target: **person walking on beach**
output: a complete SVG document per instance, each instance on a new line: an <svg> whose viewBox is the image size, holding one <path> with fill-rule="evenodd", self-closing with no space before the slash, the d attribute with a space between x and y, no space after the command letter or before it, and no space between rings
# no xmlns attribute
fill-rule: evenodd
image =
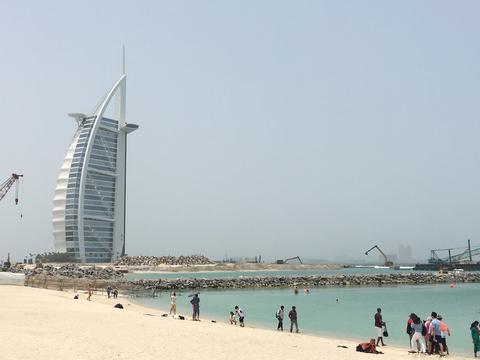
<svg viewBox="0 0 480 360"><path fill-rule="evenodd" d="M93 292L92 293L92 289L90 285L88 287L88 295L87 300L90 301L91 301L91 297Z"/></svg>
<svg viewBox="0 0 480 360"><path fill-rule="evenodd" d="M171 297L171 306L169 314L170 314L171 316L172 312L174 317L176 314L176 294L177 293L173 292L170 297Z"/></svg>
<svg viewBox="0 0 480 360"><path fill-rule="evenodd" d="M190 302L192 305L193 311L192 320L195 321L199 321L199 307L200 299L198 295L199 294L195 294Z"/></svg>
<svg viewBox="0 0 480 360"><path fill-rule="evenodd" d="M291 323L290 326L290 331L292 334L293 328L294 324L295 325L296 331L296 333L299 333L298 325L297 320L297 315L296 306L292 306L292 308L290 311L288 315Z"/></svg>
<svg viewBox="0 0 480 360"><path fill-rule="evenodd" d="M384 346L386 345L383 340L383 328L384 324L383 319L381 313L381 308L377 308L377 312L374 316L374 323L377 336L377 340L376 345L377 347L379 344L380 341L383 347Z"/></svg>
<svg viewBox="0 0 480 360"><path fill-rule="evenodd" d="M107 286L106 290L108 299L110 299L112 290L111 286L109 286L111 285Z"/></svg>
<svg viewBox="0 0 480 360"><path fill-rule="evenodd" d="M118 290L115 288L113 291L113 295L114 299L117 299L118 297Z"/></svg>
<svg viewBox="0 0 480 360"><path fill-rule="evenodd" d="M471 325L470 329L471 333L472 340L474 345L474 357L477 357L477 352L480 351L480 334L479 323L478 321L474 321Z"/></svg>
<svg viewBox="0 0 480 360"><path fill-rule="evenodd" d="M242 327L244 327L244 322L245 314L243 310L237 305L235 307L235 312L239 318L239 325Z"/></svg>
<svg viewBox="0 0 480 360"><path fill-rule="evenodd" d="M276 319L277 317L278 323L277 330L279 330L283 331L283 326L284 314L285 314L284 310L284 306L282 304L276 314Z"/></svg>

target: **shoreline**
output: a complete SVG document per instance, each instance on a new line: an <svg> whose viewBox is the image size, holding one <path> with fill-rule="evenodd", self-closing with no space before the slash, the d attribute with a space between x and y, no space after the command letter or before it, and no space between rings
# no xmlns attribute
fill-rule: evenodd
<svg viewBox="0 0 480 360"><path fill-rule="evenodd" d="M322 341L335 342L336 345L348 345L348 348L354 350L357 345L362 342L368 342L370 336L367 336L362 340L357 337L346 335L340 338L335 334L322 332L308 331L302 330L301 323L299 325L300 331L297 335L315 338ZM290 324L287 317L284 321L284 332L278 331L275 327L277 322L272 322L271 326L261 322L256 322L248 319L245 329L260 330L268 332L282 336L282 334L290 334L289 329ZM396 352L403 353L407 356L419 356L423 359L425 355L420 353L414 354L409 353L410 348L407 344L401 345L397 342L390 343L391 338L384 338L386 347L378 346L377 350L382 351L385 349L391 349ZM203 311L200 312L205 316L200 320L209 324L213 320L217 324L222 324L227 326L227 328L239 327L239 325L230 325L226 317L219 320L217 315ZM465 350L455 348L454 353L445 357L448 359L467 359L472 358L471 353ZM162 308L150 306L143 304L134 297L130 297L129 301L141 307L166 314L168 314L169 311ZM177 311L177 315L183 315L186 321L195 322L191 320L192 314ZM439 356L437 355L428 355L431 356ZM402 339L402 343L406 339ZM373 337L370 333L369 335Z"/></svg>
<svg viewBox="0 0 480 360"><path fill-rule="evenodd" d="M300 336L306 336L331 341L347 343L353 346L353 349L359 344L358 339L347 336L341 339L332 335L324 334L317 334L313 332L305 332L301 331L297 334ZM290 333L288 329L289 325L288 320L284 319L284 326L285 330L282 332L277 330L273 327L269 327L258 323L248 321L244 328L253 330L257 329L270 332L281 336L283 334L290 334L294 335L296 333ZM215 320L215 324L222 324L227 326L227 328L239 327L239 325L233 325L228 323L227 319L220 320L216 320L212 314L206 313L206 317L202 318L200 322L210 323ZM147 306L136 301L135 298L131 298L129 302L147 310L160 312L163 314L168 314L168 310ZM408 350L394 345L393 346L387 345L387 347L402 352L408 352ZM189 321L193 322L191 319L191 314L188 315L177 312L177 318L180 314L185 317L185 321ZM466 354L460 353L458 354L462 356ZM383 349L380 345L378 349Z"/></svg>
<svg viewBox="0 0 480 360"><path fill-rule="evenodd" d="M271 329L233 326L223 322L212 323L207 319L199 322L178 320L161 316L164 312L160 309L140 305L128 298L108 299L105 294L93 294L92 301L86 301L86 295L82 290L79 301L73 299L73 292L50 290L18 286L2 285L0 291L3 305L0 310L4 322L0 330L4 340L1 354L6 358L31 358L34 353L37 360L44 360L53 358L62 359L156 359L160 356L165 358L206 360L225 359L249 359L294 358L336 360L348 360L359 359L363 356L370 356L355 351L355 346L360 342L370 340L365 338L358 342L347 339L331 338L309 334L281 333ZM391 346L379 349L385 353L383 357L394 360L406 359L411 356L407 350ZM113 307L117 303L122 303L125 309L121 310ZM460 355L451 355L450 359L467 359ZM336 345L343 345L349 348L341 348Z"/></svg>

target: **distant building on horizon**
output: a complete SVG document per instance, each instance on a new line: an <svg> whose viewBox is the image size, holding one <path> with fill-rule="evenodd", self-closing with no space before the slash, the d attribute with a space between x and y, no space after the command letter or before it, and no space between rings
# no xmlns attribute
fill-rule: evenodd
<svg viewBox="0 0 480 360"><path fill-rule="evenodd" d="M137 129L138 125L125 123L126 75L124 73L91 114L87 115L78 113L68 114L77 121L77 128L62 164L55 191L53 213L53 232L55 249L59 252L66 252L78 261L92 263L115 261L125 254L126 176L126 164L127 134ZM115 105L113 109L108 105L115 98Z"/></svg>
<svg viewBox="0 0 480 360"><path fill-rule="evenodd" d="M399 260L402 261L411 262L413 259L413 252L411 246L407 244L408 245L401 244L399 247L398 254Z"/></svg>

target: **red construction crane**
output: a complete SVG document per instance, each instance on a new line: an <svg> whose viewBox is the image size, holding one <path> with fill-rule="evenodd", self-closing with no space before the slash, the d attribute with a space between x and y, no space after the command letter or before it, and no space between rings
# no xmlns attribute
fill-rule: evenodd
<svg viewBox="0 0 480 360"><path fill-rule="evenodd" d="M19 183L19 178L24 176L22 175L21 175L13 173L8 179L1 184L0 185L0 201L2 200L13 185L15 184L15 204L18 205Z"/></svg>

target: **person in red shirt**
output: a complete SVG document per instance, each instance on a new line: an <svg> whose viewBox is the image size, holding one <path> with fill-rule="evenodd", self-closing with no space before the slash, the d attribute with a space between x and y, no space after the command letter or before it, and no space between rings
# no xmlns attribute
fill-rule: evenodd
<svg viewBox="0 0 480 360"><path fill-rule="evenodd" d="M411 326L413 323L412 317L416 314L413 314L412 312L407 320L406 334L407 333L409 337L409 345L411 342L411 340L414 333Z"/></svg>
<svg viewBox="0 0 480 360"><path fill-rule="evenodd" d="M359 344L356 348L356 351L368 353L379 354L384 354L381 352L376 350L376 348L375 339L371 339L370 342L367 342Z"/></svg>

